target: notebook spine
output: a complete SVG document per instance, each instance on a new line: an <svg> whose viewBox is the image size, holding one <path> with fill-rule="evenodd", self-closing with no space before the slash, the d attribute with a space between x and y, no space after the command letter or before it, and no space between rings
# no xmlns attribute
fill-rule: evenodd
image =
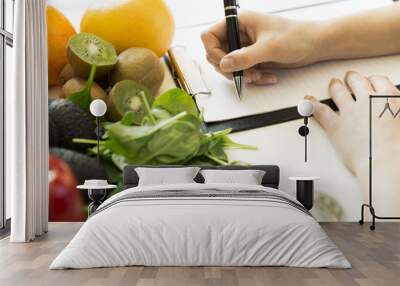
<svg viewBox="0 0 400 286"><path fill-rule="evenodd" d="M207 87L205 84L199 68L192 59L184 46L176 46L168 49L168 55L170 66L171 71L175 79L179 84L179 86L192 96L201 95L210 95L211 91Z"/></svg>

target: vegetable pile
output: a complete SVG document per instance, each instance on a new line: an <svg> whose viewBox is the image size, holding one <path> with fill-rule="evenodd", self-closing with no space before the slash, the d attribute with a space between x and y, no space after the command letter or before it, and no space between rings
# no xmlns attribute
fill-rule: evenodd
<svg viewBox="0 0 400 286"><path fill-rule="evenodd" d="M227 135L232 131L229 129L213 133L204 133L201 128L202 116L198 114L195 104L191 96L182 90L176 88L168 91L157 97L151 106L148 101L144 90L138 92L146 112L140 125L135 124L135 114L131 111L127 112L120 121L113 123L106 122L103 124L106 131L100 144L100 154L101 158L121 170L128 164L155 165L172 164L181 165L224 165L238 163L234 161L230 163L224 149L229 148L256 149L256 147L234 143ZM73 140L75 143L88 144L97 144L96 140L78 138ZM94 147L88 151L95 155L98 148Z"/></svg>

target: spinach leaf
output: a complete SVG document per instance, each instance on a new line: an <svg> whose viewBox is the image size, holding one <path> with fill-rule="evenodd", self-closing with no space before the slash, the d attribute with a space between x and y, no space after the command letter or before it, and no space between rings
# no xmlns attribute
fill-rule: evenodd
<svg viewBox="0 0 400 286"><path fill-rule="evenodd" d="M132 111L128 111L123 117L120 121L120 123L124 125L129 126L133 125L135 121L135 116L133 112Z"/></svg>
<svg viewBox="0 0 400 286"><path fill-rule="evenodd" d="M171 114L167 111L163 109L156 108L152 108L150 111L152 117L151 119L150 115L147 115L143 118L142 125L151 125L153 124L152 121L154 119L157 121L163 120L167 119L171 117Z"/></svg>
<svg viewBox="0 0 400 286"><path fill-rule="evenodd" d="M156 125L134 126L128 126L119 122L106 126L108 139L105 143L106 148L117 154L125 157L129 163L136 162L138 157L143 156L142 152L144 147L148 144L154 135L163 128L166 128L187 115L185 111L179 114L166 120L159 121Z"/></svg>
<svg viewBox="0 0 400 286"><path fill-rule="evenodd" d="M158 96L153 103L152 107L155 108L163 109L169 112L170 114L175 115L183 111L185 111L191 115L197 116L197 110L196 105L192 97L184 91L180 89L176 88L168 91Z"/></svg>
<svg viewBox="0 0 400 286"><path fill-rule="evenodd" d="M200 134L197 127L191 123L186 121L180 120L156 133L149 141L146 147L146 152L144 157L141 157L138 163L143 164L153 163L162 164L178 164L184 161L199 149L199 138Z"/></svg>
<svg viewBox="0 0 400 286"><path fill-rule="evenodd" d="M68 100L78 105L84 110L89 113L90 102L91 104L91 87L92 87L96 71L96 65L92 63L91 67L89 77L86 84L84 89L78 92L73 93L67 97Z"/></svg>

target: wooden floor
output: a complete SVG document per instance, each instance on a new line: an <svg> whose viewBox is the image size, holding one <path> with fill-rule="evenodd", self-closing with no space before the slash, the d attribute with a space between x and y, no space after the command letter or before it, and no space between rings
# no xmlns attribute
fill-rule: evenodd
<svg viewBox="0 0 400 286"><path fill-rule="evenodd" d="M80 227L80 223L51 223L49 233L45 236L30 244L10 244L7 238L0 241L0 286L9 286L26 285L30 286L43 285L71 286L104 285L128 285L145 286L164 285L169 286L192 285L206 286L221 285L231 286L294 285L347 285L380 285L385 286L400 285L400 223L379 223L375 232L371 232L367 225L361 226L355 223L327 223L322 225L329 235L352 263L353 268L348 270L332 269L312 269L277 267L136 267L78 270L48 270L48 266L54 258L58 254Z"/></svg>

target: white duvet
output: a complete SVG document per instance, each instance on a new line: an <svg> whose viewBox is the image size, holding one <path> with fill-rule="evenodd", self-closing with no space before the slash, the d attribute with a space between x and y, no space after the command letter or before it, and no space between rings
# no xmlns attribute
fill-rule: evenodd
<svg viewBox="0 0 400 286"><path fill-rule="evenodd" d="M281 266L349 268L350 264L312 216L288 204L256 198L237 198L191 197L155 198L135 200L125 200L112 204L123 197L135 192L181 190L205 192L209 190L226 191L236 191L257 190L277 194L295 201L295 199L281 191L260 186L221 184L185 184L175 185L137 187L126 190L109 199L100 206L100 211L87 221L68 245L51 264L50 269L108 267L135 265L156 266Z"/></svg>

